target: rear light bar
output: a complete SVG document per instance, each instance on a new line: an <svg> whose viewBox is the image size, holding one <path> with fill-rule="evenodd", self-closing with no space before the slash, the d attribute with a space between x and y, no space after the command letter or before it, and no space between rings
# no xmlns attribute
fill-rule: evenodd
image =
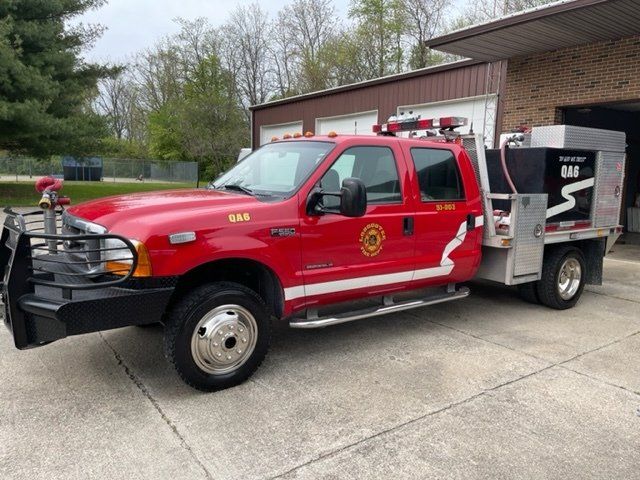
<svg viewBox="0 0 640 480"><path fill-rule="evenodd" d="M373 125L373 133L394 133L402 131L429 130L428 129L438 128L442 129L449 128L451 129L468 125L468 119L464 117L439 117L441 118L427 119L411 119L403 121L391 121L387 123Z"/></svg>

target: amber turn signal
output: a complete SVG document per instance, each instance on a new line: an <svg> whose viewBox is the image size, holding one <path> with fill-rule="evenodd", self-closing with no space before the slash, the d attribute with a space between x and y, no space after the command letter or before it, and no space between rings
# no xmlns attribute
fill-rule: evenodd
<svg viewBox="0 0 640 480"><path fill-rule="evenodd" d="M152 275L151 261L146 246L142 242L135 240L131 240L136 250L137 256L138 258L136 267L132 275L134 277L148 277ZM131 268L131 260L120 261L116 260L112 260L105 263L105 268L107 272L117 275L126 276Z"/></svg>

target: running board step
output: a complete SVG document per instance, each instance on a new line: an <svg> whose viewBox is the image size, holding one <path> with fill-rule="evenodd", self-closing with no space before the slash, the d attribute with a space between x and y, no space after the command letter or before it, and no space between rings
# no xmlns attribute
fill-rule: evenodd
<svg viewBox="0 0 640 480"><path fill-rule="evenodd" d="M442 303L465 298L470 294L470 290L466 287L462 287L454 292L446 293L442 293L420 299L406 301L378 307L354 311L329 317L320 317L308 319L296 318L291 320L289 324L290 328L308 329L320 328L358 320L412 309L435 304Z"/></svg>

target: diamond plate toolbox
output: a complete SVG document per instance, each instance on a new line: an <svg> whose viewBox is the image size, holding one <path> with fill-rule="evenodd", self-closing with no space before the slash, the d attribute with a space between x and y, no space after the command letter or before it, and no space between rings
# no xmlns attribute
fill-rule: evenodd
<svg viewBox="0 0 640 480"><path fill-rule="evenodd" d="M626 147L626 136L624 132L615 131L568 125L552 125L552 126L533 127L531 138L531 147L545 147L600 151L616 152L624 154Z"/></svg>
<svg viewBox="0 0 640 480"><path fill-rule="evenodd" d="M596 163L596 177L594 189L594 199L592 205L593 210L592 214L594 227L602 227L618 225L620 216L621 204L621 195L624 182L625 160L625 155L617 152L600 151L598 155Z"/></svg>
<svg viewBox="0 0 640 480"><path fill-rule="evenodd" d="M513 275L518 276L540 272L542 264L544 251L544 231L546 223L547 194L518 194L517 205L515 216L516 225L513 245L514 251L514 264Z"/></svg>

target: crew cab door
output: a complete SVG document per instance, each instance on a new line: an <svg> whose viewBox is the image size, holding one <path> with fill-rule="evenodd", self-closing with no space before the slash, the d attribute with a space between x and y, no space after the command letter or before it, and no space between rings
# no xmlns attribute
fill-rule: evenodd
<svg viewBox="0 0 640 480"><path fill-rule="evenodd" d="M445 143L441 145L417 141L403 144L403 150L409 166L415 206L415 237L416 241L414 281L423 285L460 282L470 279L474 274L479 264L481 252L482 216L480 196L475 176L466 152L456 145Z"/></svg>
<svg viewBox="0 0 640 480"><path fill-rule="evenodd" d="M307 304L333 303L359 297L401 289L412 277L414 248L412 199L407 193L410 189L408 171L397 141L368 140L372 143L342 143L334 161L328 161L319 182L325 191L339 191L343 180L349 177L361 178L367 189L368 206L365 216L351 219L338 214L326 214L319 216L308 216L303 206L301 213L301 237L303 274ZM324 207L337 207L340 199L333 197L324 197Z"/></svg>

